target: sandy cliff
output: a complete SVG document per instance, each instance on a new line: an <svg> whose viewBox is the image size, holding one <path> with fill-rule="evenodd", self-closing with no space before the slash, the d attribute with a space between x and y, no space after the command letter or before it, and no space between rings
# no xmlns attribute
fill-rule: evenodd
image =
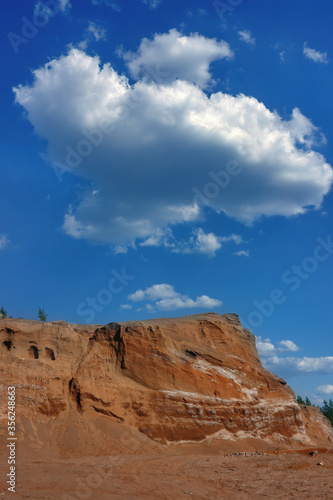
<svg viewBox="0 0 333 500"><path fill-rule="evenodd" d="M294 393L283 380L264 369L260 362L252 333L242 328L237 315L208 313L180 318L82 326L62 322L44 323L33 321L6 319L0 320L1 347L0 351L2 398L6 396L6 386L16 385L18 433L21 442L36 447L55 446L64 452L95 454L120 452L125 446L138 452L141 446L161 447L166 444L178 445L185 442L225 443L250 438L262 439L280 446L333 442L332 429L326 420L316 409L300 407L295 401ZM1 417L6 418L4 405Z"/></svg>

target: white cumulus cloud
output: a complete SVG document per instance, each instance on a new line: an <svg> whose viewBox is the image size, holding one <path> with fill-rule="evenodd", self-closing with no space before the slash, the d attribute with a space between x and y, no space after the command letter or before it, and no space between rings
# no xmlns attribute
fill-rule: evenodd
<svg viewBox="0 0 333 500"><path fill-rule="evenodd" d="M233 54L229 46L226 42L206 38L198 34L193 34L190 36L183 35L175 29L171 29L168 33L160 34L155 34L153 40L144 38L141 42L137 52L129 52L122 54L126 61L132 77L136 80L142 78L146 81L158 81L162 83L172 82L178 79L195 83L200 87L205 88L212 78L209 67L213 61L225 58L231 58Z"/></svg>
<svg viewBox="0 0 333 500"><path fill-rule="evenodd" d="M179 251L183 253L198 253L205 254L211 257L222 247L222 243L226 243L233 242L239 244L243 242L242 237L236 234L232 234L229 236L216 236L213 232L209 233L205 233L201 227L193 231L194 236L191 237L188 242L186 242L182 245L180 245ZM178 251L176 249L172 251Z"/></svg>
<svg viewBox="0 0 333 500"><path fill-rule="evenodd" d="M311 207L319 208L332 183L332 169L321 154L311 149L319 130L296 108L290 120L284 120L256 99L242 94L234 96L218 92L209 95L191 81L177 80L164 82L140 80L131 85L126 77L117 73L110 64L101 65L98 56L90 56L77 49L71 49L68 54L52 60L33 72L33 83L17 86L14 90L17 103L23 107L37 134L47 140L48 148L44 156L58 175L65 170L90 182L91 189L67 210L63 226L64 231L73 237L103 243L110 243L120 248L134 244L136 240L150 242L174 225L202 222L211 210L228 215L247 225L263 216L290 216L304 213ZM226 50L225 46L197 35L184 37L191 50L188 78L193 79L198 70L203 77L208 63L207 47ZM223 241L199 231L197 249L214 251ZM222 171L232 162L239 165L240 173L231 177L227 187L220 185ZM207 196L206 188L213 184L214 196ZM153 39L153 62L158 53L154 44L159 34ZM146 63L146 59L136 66L138 71ZM148 54L143 50L136 57ZM165 38L170 43L170 32ZM207 81L207 74L200 82Z"/></svg>
<svg viewBox="0 0 333 500"><path fill-rule="evenodd" d="M275 353L276 349L273 343L268 338L266 339L262 339L261 336L257 336L256 339L256 345L259 356L267 356L271 355Z"/></svg>
<svg viewBox="0 0 333 500"><path fill-rule="evenodd" d="M328 62L327 52L321 52L311 48L307 45L306 41L303 46L303 54L309 59L317 63L320 63L327 64Z"/></svg>
<svg viewBox="0 0 333 500"><path fill-rule="evenodd" d="M328 395L333 394L333 385L329 384L325 385L321 385L314 391L319 394L324 394Z"/></svg>
<svg viewBox="0 0 333 500"><path fill-rule="evenodd" d="M275 355L275 354L289 351L296 352L300 349L293 341L289 340L283 340L279 341L274 344L269 338L264 339L260 336L256 336L256 344L259 356L263 356L262 357ZM277 358L280 359L282 358Z"/></svg>
<svg viewBox="0 0 333 500"><path fill-rule="evenodd" d="M193 250L194 251L212 256L216 254L214 253L222 247L221 238L217 236L212 232L207 234L200 228L196 231L195 236L196 238L194 243Z"/></svg>
<svg viewBox="0 0 333 500"><path fill-rule="evenodd" d="M128 296L129 300L136 302L144 300L154 301L159 299L174 298L178 295L173 286L168 284L163 283L161 284L157 284L149 287L144 291L140 289Z"/></svg>
<svg viewBox="0 0 333 500"><path fill-rule="evenodd" d="M275 355L262 360L263 364L266 368L274 373L276 373L283 377L290 377L299 375L318 374L327 374L333 372L333 356L319 357L316 358L312 357L288 357L282 358Z"/></svg>
<svg viewBox="0 0 333 500"><path fill-rule="evenodd" d="M222 247L222 243L223 238L214 234L213 232L209 233L205 233L202 228L198 228L193 230L193 234L188 241L181 241L172 251L176 253L182 253L186 254L194 253L205 254L211 257L215 256L216 251L218 251Z"/></svg>
<svg viewBox="0 0 333 500"><path fill-rule="evenodd" d="M283 340L276 343L281 347L277 348L281 351L291 351L295 352L299 350L300 349L293 341L289 340Z"/></svg>
<svg viewBox="0 0 333 500"><path fill-rule="evenodd" d="M190 308L198 308L213 309L221 306L222 302L219 300L213 299L205 295L199 296L195 299L192 299L186 295L183 295L175 291L174 286L163 283L154 285L143 290L139 289L128 297L129 300L133 302L146 301L146 309L152 311L156 309L163 310L172 310Z"/></svg>

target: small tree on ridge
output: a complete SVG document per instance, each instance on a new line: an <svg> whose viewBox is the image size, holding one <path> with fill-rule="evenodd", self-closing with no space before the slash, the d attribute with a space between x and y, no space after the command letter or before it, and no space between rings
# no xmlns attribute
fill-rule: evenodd
<svg viewBox="0 0 333 500"><path fill-rule="evenodd" d="M45 313L44 309L43 309L39 307L38 314L38 319L39 317L40 321L45 322L47 318L47 314Z"/></svg>
<svg viewBox="0 0 333 500"><path fill-rule="evenodd" d="M7 312L2 306L0 309L0 317L5 318L7 317Z"/></svg>

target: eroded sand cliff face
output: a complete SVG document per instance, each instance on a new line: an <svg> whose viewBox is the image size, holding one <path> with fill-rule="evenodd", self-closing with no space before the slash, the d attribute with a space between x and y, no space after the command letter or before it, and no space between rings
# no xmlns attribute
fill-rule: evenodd
<svg viewBox="0 0 333 500"><path fill-rule="evenodd" d="M55 446L63 451L92 454L118 453L126 446L138 452L140 446L159 447L166 444L180 444L186 442L217 442L221 443L249 438L256 438L286 446L333 441L332 427L316 409L300 407L295 401L294 393L285 382L262 367L256 350L254 337L250 331L242 328L237 315L208 313L180 318L82 326L63 322L43 323L35 321L7 319L0 320L1 347L0 356L3 390L9 385L16 385L17 402L18 436L26 445L43 446ZM131 432L131 441L121 438Z"/></svg>

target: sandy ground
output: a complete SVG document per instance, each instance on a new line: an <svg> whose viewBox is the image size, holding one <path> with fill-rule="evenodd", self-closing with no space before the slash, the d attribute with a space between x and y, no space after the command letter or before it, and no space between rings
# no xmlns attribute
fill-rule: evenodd
<svg viewBox="0 0 333 500"><path fill-rule="evenodd" d="M241 500L307 498L333 500L333 450L321 450L318 455L310 456L307 451L299 451L258 454L205 456L192 455L188 456L142 455L56 459L44 459L21 457L17 477L16 493L9 493L2 482L0 498L44 500L85 500L89 499L96 500L187 499L223 499Z"/></svg>

